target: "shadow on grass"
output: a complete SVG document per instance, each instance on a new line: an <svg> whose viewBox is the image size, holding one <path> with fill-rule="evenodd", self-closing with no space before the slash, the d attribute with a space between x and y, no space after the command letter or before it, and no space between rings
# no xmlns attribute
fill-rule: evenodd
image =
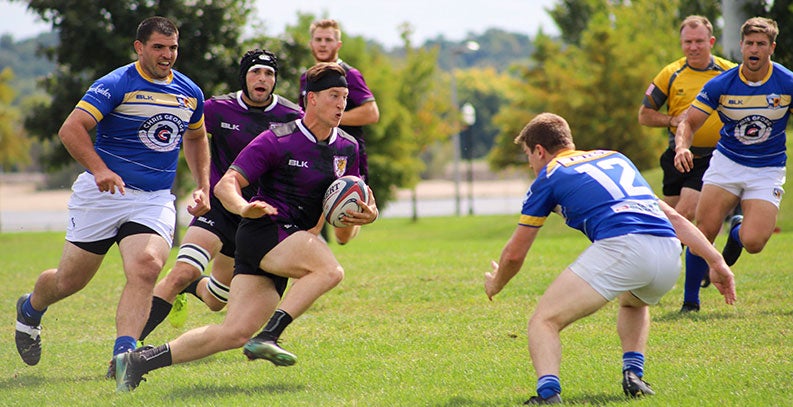
<svg viewBox="0 0 793 407"><path fill-rule="evenodd" d="M55 377L44 374L37 374L34 370L21 371L21 369L15 371L13 376L0 380L0 390L9 389L45 387L51 386L55 383L93 382L98 378L94 375L86 376L75 376Z"/></svg>
<svg viewBox="0 0 793 407"><path fill-rule="evenodd" d="M705 310L698 312L694 312L682 313L678 311L669 312L664 314L653 314L651 309L652 320L658 322L665 322L685 320L703 321L708 320L722 320L733 319L737 316L733 314L714 311L709 311Z"/></svg>
<svg viewBox="0 0 793 407"><path fill-rule="evenodd" d="M232 396L253 396L264 393L274 394L295 393L305 391L305 386L301 384L282 382L280 383L265 383L257 386L226 384L204 384L185 386L175 386L170 393L172 399L187 402L192 399L202 402L215 397Z"/></svg>
<svg viewBox="0 0 793 407"><path fill-rule="evenodd" d="M484 407L499 406L509 406L522 405L530 397L528 396L522 399L515 399L515 398L495 400L476 400L464 397L455 396L444 403L432 405L438 407L475 407L480 406ZM566 405L608 405L621 402L629 402L634 401L625 396L616 394L598 394L596 395L583 395L570 397L568 398L563 396L563 403Z"/></svg>

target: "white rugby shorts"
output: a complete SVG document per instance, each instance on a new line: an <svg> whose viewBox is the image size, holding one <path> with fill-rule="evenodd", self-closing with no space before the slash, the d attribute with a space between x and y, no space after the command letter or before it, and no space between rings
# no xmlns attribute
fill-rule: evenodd
<svg viewBox="0 0 793 407"><path fill-rule="evenodd" d="M772 203L779 208L784 191L783 186L786 180L786 167L750 167L739 164L728 158L717 150L713 154L710 164L703 177L703 184L709 184L717 186L744 200L751 199L764 200Z"/></svg>
<svg viewBox="0 0 793 407"><path fill-rule="evenodd" d="M632 292L637 298L650 305L657 304L662 296L672 289L681 271L681 243L677 238L638 234L630 234L596 241L580 255L570 267L573 272L587 282L600 294L609 301L628 291Z"/></svg>
<svg viewBox="0 0 793 407"><path fill-rule="evenodd" d="M168 190L149 192L126 189L124 196L117 191L113 194L99 191L93 175L84 171L73 183L71 196L68 202L68 221L66 233L66 240L74 242L94 242L115 237L121 225L128 222L134 222L148 227L155 231L172 246L176 215L174 203L176 197Z"/></svg>

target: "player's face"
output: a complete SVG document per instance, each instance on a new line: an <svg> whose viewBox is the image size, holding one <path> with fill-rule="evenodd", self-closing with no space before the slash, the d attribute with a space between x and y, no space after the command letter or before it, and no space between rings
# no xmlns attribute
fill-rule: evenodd
<svg viewBox="0 0 793 407"><path fill-rule="evenodd" d="M316 62L335 62L338 57L338 51L343 43L336 38L336 31L332 28L317 28L314 32L310 41L310 47Z"/></svg>
<svg viewBox="0 0 793 407"><path fill-rule="evenodd" d="M319 92L315 92L316 108L318 118L321 122L329 127L337 127L340 123L342 116L347 104L348 90L346 87L334 87Z"/></svg>
<svg viewBox="0 0 793 407"><path fill-rule="evenodd" d="M145 44L136 40L134 45L141 66L144 72L151 78L160 80L165 79L171 74L171 70L177 58L178 50L178 35L174 35L168 36L154 31Z"/></svg>
<svg viewBox="0 0 793 407"><path fill-rule="evenodd" d="M246 75L246 81L249 98L249 100L245 101L254 106L264 106L272 101L270 100L276 80L276 75L273 70L263 67L255 67L249 70ZM245 98L244 92L242 97Z"/></svg>
<svg viewBox="0 0 793 407"><path fill-rule="evenodd" d="M533 152L529 147L524 144L523 149L524 153L527 155L530 167L531 167L535 175L535 177L538 176L540 171L547 163L543 162L540 152L540 149L536 146Z"/></svg>
<svg viewBox="0 0 793 407"><path fill-rule="evenodd" d="M681 30L681 47L689 65L698 69L705 69L710 62L711 56L711 50L715 42L715 37L711 36L704 24L693 28L686 26Z"/></svg>
<svg viewBox="0 0 793 407"><path fill-rule="evenodd" d="M743 67L751 73L755 73L764 75L769 67L771 55L773 54L776 43L771 42L767 35L760 33L752 33L745 36L741 42L741 48Z"/></svg>

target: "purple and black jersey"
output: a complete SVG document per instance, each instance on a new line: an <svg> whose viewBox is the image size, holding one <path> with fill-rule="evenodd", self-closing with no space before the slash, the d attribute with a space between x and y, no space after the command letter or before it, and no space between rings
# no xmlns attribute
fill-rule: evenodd
<svg viewBox="0 0 793 407"><path fill-rule="evenodd" d="M302 109L292 102L274 94L272 104L262 108L248 106L242 101L241 91L231 93L213 97L205 102L204 111L207 132L211 135L210 143L211 155L211 170L210 179L212 189L214 187L240 152L246 146L257 136L263 132L275 126L302 118L303 114ZM243 191L244 197L249 200L255 190Z"/></svg>
<svg viewBox="0 0 793 407"><path fill-rule="evenodd" d="M278 210L278 214L271 217L274 222L284 225L295 225L302 230L308 230L316 225L322 213L322 200L326 190L334 180L345 175L359 175L358 150L358 142L353 137L338 128L334 128L330 137L324 141L319 141L299 119L263 132L242 150L230 167L241 173L251 185L255 185L258 189L253 199L267 202Z"/></svg>

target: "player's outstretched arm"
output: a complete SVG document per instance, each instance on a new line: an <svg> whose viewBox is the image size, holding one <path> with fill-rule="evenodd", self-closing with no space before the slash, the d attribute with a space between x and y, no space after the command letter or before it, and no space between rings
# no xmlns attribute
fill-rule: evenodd
<svg viewBox="0 0 793 407"><path fill-rule="evenodd" d="M492 302L492 297L499 293L503 288L520 270L524 262L526 256L538 232L539 228L518 225L502 251L499 262L491 261L491 265L492 271L485 274L485 293Z"/></svg>
<svg viewBox="0 0 793 407"><path fill-rule="evenodd" d="M671 222L681 242L688 246L690 250L704 259L709 266L709 270L711 282L719 291L724 296L726 304L734 304L737 296L735 287L734 276L729 267L725 262L722 256L707 239L701 231L688 220L663 201L659 200L659 204Z"/></svg>

